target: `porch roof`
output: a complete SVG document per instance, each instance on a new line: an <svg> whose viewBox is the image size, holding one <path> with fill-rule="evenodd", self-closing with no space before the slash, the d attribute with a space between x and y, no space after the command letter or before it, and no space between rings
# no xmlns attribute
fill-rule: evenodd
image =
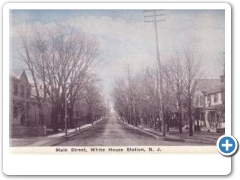
<svg viewBox="0 0 240 180"><path fill-rule="evenodd" d="M217 104L219 105L214 105L207 107L205 107L205 110L216 110L220 108L223 108L223 105L221 104Z"/></svg>

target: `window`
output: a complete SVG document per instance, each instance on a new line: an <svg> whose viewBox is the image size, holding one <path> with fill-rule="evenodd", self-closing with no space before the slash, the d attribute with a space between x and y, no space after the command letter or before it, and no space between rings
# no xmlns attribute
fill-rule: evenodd
<svg viewBox="0 0 240 180"><path fill-rule="evenodd" d="M13 117L16 118L18 117L18 107L14 106L16 107L13 107Z"/></svg>
<svg viewBox="0 0 240 180"><path fill-rule="evenodd" d="M200 99L200 105L203 106L204 106L204 98L201 94Z"/></svg>
<svg viewBox="0 0 240 180"><path fill-rule="evenodd" d="M211 95L209 95L208 94L207 101L211 102Z"/></svg>
<svg viewBox="0 0 240 180"><path fill-rule="evenodd" d="M27 98L29 98L31 94L31 89L29 87L27 90Z"/></svg>
<svg viewBox="0 0 240 180"><path fill-rule="evenodd" d="M30 112L30 103L28 101L26 104L25 113L27 117L29 116Z"/></svg>
<svg viewBox="0 0 240 180"><path fill-rule="evenodd" d="M20 121L21 125L25 125L25 110L23 106L21 109L21 117Z"/></svg>
<svg viewBox="0 0 240 180"><path fill-rule="evenodd" d="M204 112L201 112L200 116L200 120L204 121Z"/></svg>
<svg viewBox="0 0 240 180"><path fill-rule="evenodd" d="M208 95L207 98L207 106L211 106L211 95Z"/></svg>
<svg viewBox="0 0 240 180"><path fill-rule="evenodd" d="M217 103L218 101L218 94L216 94L218 93L214 94L214 102Z"/></svg>
<svg viewBox="0 0 240 180"><path fill-rule="evenodd" d="M14 84L13 90L13 94L17 96L18 94L18 85L16 84Z"/></svg>
<svg viewBox="0 0 240 180"><path fill-rule="evenodd" d="M221 92L221 98L222 104L225 104L225 92Z"/></svg>
<svg viewBox="0 0 240 180"><path fill-rule="evenodd" d="M21 85L21 96L24 97L24 87L25 86Z"/></svg>
<svg viewBox="0 0 240 180"><path fill-rule="evenodd" d="M221 82L225 82L225 75L221 75L220 78Z"/></svg>
<svg viewBox="0 0 240 180"><path fill-rule="evenodd" d="M199 96L196 97L196 102L197 106L201 104L200 103Z"/></svg>

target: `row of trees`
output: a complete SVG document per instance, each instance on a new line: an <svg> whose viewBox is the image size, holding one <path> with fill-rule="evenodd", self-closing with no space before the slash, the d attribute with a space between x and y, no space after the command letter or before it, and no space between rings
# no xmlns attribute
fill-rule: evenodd
<svg viewBox="0 0 240 180"><path fill-rule="evenodd" d="M97 64L96 58L99 54L99 45L95 38L79 30L67 25L56 25L56 24L49 27L42 25L30 25L22 27L18 30L19 40L17 49L19 57L25 64L31 75L36 93L36 100L39 111L40 125L43 125L44 120L43 109L43 101L47 99L50 100L52 107L52 122L53 130L57 132L59 118L64 121L65 114L64 110L67 103L68 105L68 114L70 125L73 123L73 117L74 107L80 104L85 104L88 111L89 122L93 121L93 115L97 111L104 115L106 111L104 100L100 94L100 89L97 85L99 81L93 71ZM42 85L43 89L43 95L41 95L41 91L38 85Z"/></svg>
<svg viewBox="0 0 240 180"><path fill-rule="evenodd" d="M163 109L163 117L169 129L169 121L173 112L176 112L179 128L179 132L182 133L182 113L183 111L187 113L189 121L189 135L193 136L193 124L195 100L194 96L196 92L197 81L202 75L200 60L195 57L193 49L187 49L181 55L177 54L162 65L161 71L162 77L163 92L160 91L160 79L158 69L148 67L142 70L142 72L131 76L120 78L115 81L114 87L112 95L113 95L115 109L118 114L129 123L136 126L140 124L146 124L150 123L156 126L161 130L161 123L156 121L160 119L159 105L160 103L159 95L162 93Z"/></svg>

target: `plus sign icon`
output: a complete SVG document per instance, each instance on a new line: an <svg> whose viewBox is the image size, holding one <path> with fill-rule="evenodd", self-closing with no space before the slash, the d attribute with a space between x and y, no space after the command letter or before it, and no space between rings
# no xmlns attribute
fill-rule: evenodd
<svg viewBox="0 0 240 180"><path fill-rule="evenodd" d="M229 156L233 155L236 151L238 147L238 143L236 139L232 136L224 135L220 137L217 142L217 146L219 153L225 156Z"/></svg>

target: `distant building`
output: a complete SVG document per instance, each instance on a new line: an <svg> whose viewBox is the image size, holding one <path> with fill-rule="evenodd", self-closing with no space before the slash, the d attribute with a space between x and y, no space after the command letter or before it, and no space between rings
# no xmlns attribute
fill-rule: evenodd
<svg viewBox="0 0 240 180"><path fill-rule="evenodd" d="M11 109L10 118L10 125L24 125L24 126L29 124L29 120L31 101L31 96L32 86L29 82L26 74L24 70L19 79L13 74L10 75L10 92L11 100L10 102L11 106L10 111Z"/></svg>

